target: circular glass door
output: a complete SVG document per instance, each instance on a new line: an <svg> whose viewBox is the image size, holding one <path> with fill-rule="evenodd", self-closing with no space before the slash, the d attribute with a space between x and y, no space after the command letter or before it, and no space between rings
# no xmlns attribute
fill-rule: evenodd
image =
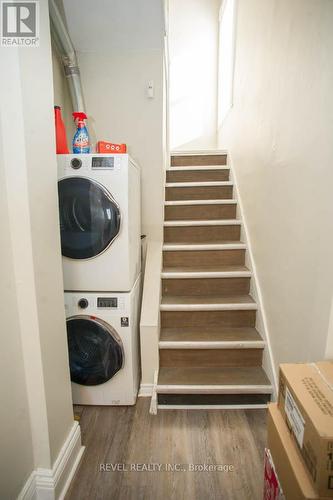
<svg viewBox="0 0 333 500"><path fill-rule="evenodd" d="M109 192L99 184L87 178L79 177L69 177L58 181L59 204L61 239L62 255L74 259L86 259L94 257L105 251L119 233L120 225L120 213L119 208Z"/></svg>
<svg viewBox="0 0 333 500"><path fill-rule="evenodd" d="M93 386L105 383L113 377L123 367L124 357L122 343L120 338L112 327L103 321L99 319L86 316L77 316L67 319L67 334L71 381L86 386Z"/></svg>

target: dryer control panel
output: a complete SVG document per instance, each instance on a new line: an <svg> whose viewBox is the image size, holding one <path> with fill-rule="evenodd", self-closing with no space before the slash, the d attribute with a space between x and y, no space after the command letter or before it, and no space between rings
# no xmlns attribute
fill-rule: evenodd
<svg viewBox="0 0 333 500"><path fill-rule="evenodd" d="M116 297L98 297L97 300L97 307L100 308L117 308L118 306L118 298Z"/></svg>
<svg viewBox="0 0 333 500"><path fill-rule="evenodd" d="M115 158L113 157L94 156L93 158L92 156L92 169L114 169L115 165Z"/></svg>

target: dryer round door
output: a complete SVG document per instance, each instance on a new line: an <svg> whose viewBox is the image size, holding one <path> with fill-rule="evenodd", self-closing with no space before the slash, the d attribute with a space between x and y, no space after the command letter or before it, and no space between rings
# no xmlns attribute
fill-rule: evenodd
<svg viewBox="0 0 333 500"><path fill-rule="evenodd" d="M108 324L100 319L87 316L82 315L72 317L67 319L67 334L69 357L71 380L78 384L88 386L93 386L105 383L113 377L123 367L124 361L124 353L121 340L116 331Z"/></svg>
<svg viewBox="0 0 333 500"><path fill-rule="evenodd" d="M82 177L69 177L58 181L59 205L62 255L74 259L86 259L96 257L108 248L119 233L120 227L120 211L118 206L108 191L100 184L90 179Z"/></svg>

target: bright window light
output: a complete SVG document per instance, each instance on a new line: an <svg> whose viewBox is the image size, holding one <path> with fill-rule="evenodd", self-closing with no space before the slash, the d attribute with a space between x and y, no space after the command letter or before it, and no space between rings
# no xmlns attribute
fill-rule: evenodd
<svg viewBox="0 0 333 500"><path fill-rule="evenodd" d="M219 59L218 78L219 82L218 91L218 126L220 127L228 112L232 106L233 98L233 85L234 69L235 47L235 22L236 0L223 0L220 10L219 23Z"/></svg>

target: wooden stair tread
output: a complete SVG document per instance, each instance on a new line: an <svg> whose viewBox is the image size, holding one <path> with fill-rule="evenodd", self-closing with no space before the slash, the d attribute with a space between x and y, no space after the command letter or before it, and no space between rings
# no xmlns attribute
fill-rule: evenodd
<svg viewBox="0 0 333 500"><path fill-rule="evenodd" d="M226 165L227 161L227 153L224 152L220 153L211 153L207 154L203 153L188 153L184 152L179 154L171 154L171 158L170 167L177 166L205 166L222 165Z"/></svg>
<svg viewBox="0 0 333 500"><path fill-rule="evenodd" d="M229 184L224 185L214 185L180 186L175 185L171 187L172 186L165 186L165 197L166 201L195 200L205 200L210 199L214 200L219 199L233 199L233 185Z"/></svg>
<svg viewBox="0 0 333 500"><path fill-rule="evenodd" d="M158 393L158 386L165 385L171 386L184 385L204 385L216 385L267 386L271 385L269 380L263 368L257 367L237 367L215 368L203 367L199 368L191 367L171 367L162 367L159 371L157 388Z"/></svg>
<svg viewBox="0 0 333 500"><path fill-rule="evenodd" d="M231 224L224 221L223 223L214 224L208 223L204 225L182 224L168 224L164 223L164 242L167 243L183 242L196 243L200 243L203 241L210 241L213 243L220 243L227 240L240 240L241 232L241 226L239 223L235 224Z"/></svg>
<svg viewBox="0 0 333 500"><path fill-rule="evenodd" d="M200 328L161 328L160 341L165 342L212 342L241 342L262 341L261 336L255 328L232 328L210 327L204 327Z"/></svg>
<svg viewBox="0 0 333 500"><path fill-rule="evenodd" d="M162 269L162 273L190 273L197 272L195 273L206 272L249 272L249 269L244 265L228 265L212 266L206 265L208 266L199 266L191 267L193 266L186 267L188 266L178 267L165 267Z"/></svg>
<svg viewBox="0 0 333 500"><path fill-rule="evenodd" d="M216 295L202 296L191 295L189 296L163 296L161 301L161 305L187 305L192 304L196 305L213 304L254 304L255 302L253 298L249 295L241 296L214 296Z"/></svg>
<svg viewBox="0 0 333 500"><path fill-rule="evenodd" d="M229 170L224 170L219 167L221 169L204 168L200 170L190 169L185 171L183 170L178 170L170 169L166 171L166 183L201 182L227 181L229 181Z"/></svg>

